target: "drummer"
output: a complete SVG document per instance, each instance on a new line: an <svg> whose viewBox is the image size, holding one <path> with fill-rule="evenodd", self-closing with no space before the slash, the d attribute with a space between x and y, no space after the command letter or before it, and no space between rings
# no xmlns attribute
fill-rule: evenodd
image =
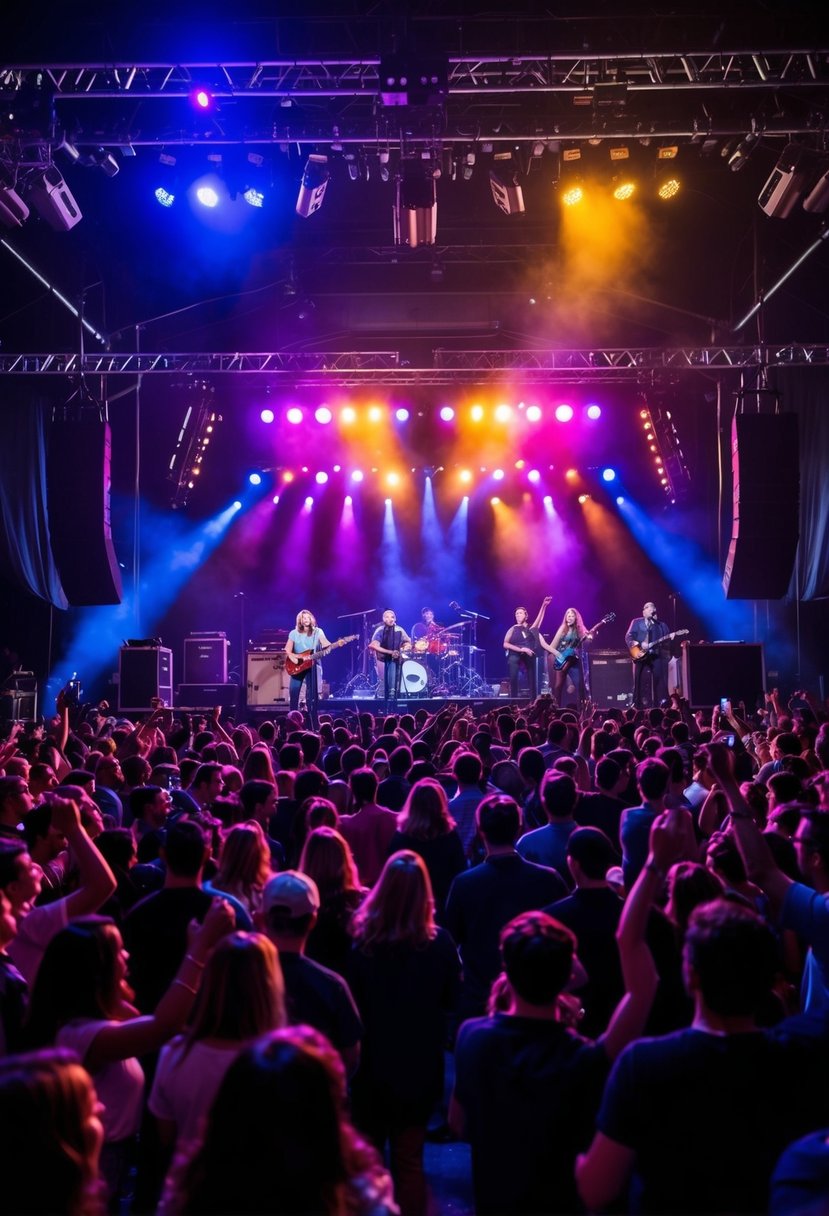
<svg viewBox="0 0 829 1216"><path fill-rule="evenodd" d="M411 633L412 641L412 656L418 661L424 664L432 683L436 679L439 671L439 659L449 646L442 635L442 627L436 621L432 607L424 607L421 612L421 620L413 625Z"/></svg>

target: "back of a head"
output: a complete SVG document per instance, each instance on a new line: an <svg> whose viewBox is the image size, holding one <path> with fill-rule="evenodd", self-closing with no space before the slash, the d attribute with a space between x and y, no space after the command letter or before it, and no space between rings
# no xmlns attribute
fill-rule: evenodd
<svg viewBox="0 0 829 1216"><path fill-rule="evenodd" d="M18 1213L89 1213L97 1211L97 1166L90 1143L88 1123L94 1104L94 1091L88 1074L72 1051L54 1048L29 1054L10 1056L0 1062L0 1174L2 1178L4 1211Z"/></svg>
<svg viewBox="0 0 829 1216"><path fill-rule="evenodd" d="M530 911L517 916L502 929L500 936L500 947L503 966L511 987L520 998L535 1006L549 1006L555 1002L570 977L576 946L575 934L548 914L538 911Z"/></svg>
<svg viewBox="0 0 829 1216"><path fill-rule="evenodd" d="M299 805L307 798L312 797L323 796L328 787L328 779L322 771L313 767L300 769L296 775L294 783L294 798Z"/></svg>
<svg viewBox="0 0 829 1216"><path fill-rule="evenodd" d="M475 752L464 751L456 754L453 759L452 771L459 784L468 785L475 785L480 782L483 771L482 763L479 755Z"/></svg>
<svg viewBox="0 0 829 1216"><path fill-rule="evenodd" d="M661 760L667 765L670 771L670 781L675 783L684 782L685 776L685 758L682 752L676 747L659 747L656 752L656 757Z"/></svg>
<svg viewBox="0 0 829 1216"><path fill-rule="evenodd" d="M595 779L598 790L606 792L613 789L619 781L621 774L621 768L615 760L606 756L597 763L595 770Z"/></svg>
<svg viewBox="0 0 829 1216"><path fill-rule="evenodd" d="M366 752L364 748L356 744L352 744L343 751L341 759L341 767L344 778L348 778L352 771L366 766Z"/></svg>
<svg viewBox="0 0 829 1216"><path fill-rule="evenodd" d="M143 819L146 807L154 802L161 791L161 787L154 785L144 785L131 790L129 797L129 808L133 819Z"/></svg>
<svg viewBox="0 0 829 1216"><path fill-rule="evenodd" d="M541 786L541 798L546 813L549 819L568 819L572 814L578 798L578 790L573 777L560 771L550 770L545 776Z"/></svg>
<svg viewBox="0 0 829 1216"><path fill-rule="evenodd" d="M268 800L273 793L275 788L271 782L257 779L248 781L243 784L239 792L239 799L246 814L250 817L255 816L257 809Z"/></svg>
<svg viewBox="0 0 829 1216"><path fill-rule="evenodd" d="M349 784L355 801L361 806L375 801L378 787L377 776L373 769L366 767L353 770L349 776Z"/></svg>
<svg viewBox="0 0 829 1216"><path fill-rule="evenodd" d="M670 779L670 768L657 758L653 757L642 761L637 765L636 772L637 785L643 798L649 801L657 801L663 798L666 794Z"/></svg>
<svg viewBox="0 0 829 1216"><path fill-rule="evenodd" d="M286 1024L283 977L276 948L265 935L259 933L237 932L224 937L214 949L208 960L190 1020L189 1037L193 1040L213 1038L236 1042L247 1041Z"/></svg>
<svg viewBox="0 0 829 1216"><path fill-rule="evenodd" d="M521 811L515 800L507 795L498 794L485 797L476 809L476 823L481 834L489 845L497 847L509 846L515 842L521 829Z"/></svg>
<svg viewBox="0 0 829 1216"><path fill-rule="evenodd" d="M559 746L563 745L568 733L568 724L560 719L554 719L549 724L547 731L547 740L549 744Z"/></svg>
<svg viewBox="0 0 829 1216"><path fill-rule="evenodd" d="M683 861L675 864L671 867L668 880L669 898L668 908L670 917L680 931L684 933L691 915L695 908L719 898L723 895L723 884L716 874L697 862Z"/></svg>
<svg viewBox="0 0 829 1216"><path fill-rule="evenodd" d="M27 813L22 822L23 837L27 847L31 851L35 846L37 841L47 836L51 825L52 808L49 803L44 802L34 807Z"/></svg>
<svg viewBox="0 0 829 1216"><path fill-rule="evenodd" d="M411 767L413 760L411 749L408 746L402 745L393 749L389 756L389 771L391 775L400 776L405 776Z"/></svg>
<svg viewBox="0 0 829 1216"><path fill-rule="evenodd" d="M186 878L195 878L203 867L208 851L207 838L201 826L192 820L178 819L167 827L165 833L164 854L167 867L170 873L177 877Z"/></svg>
<svg viewBox="0 0 829 1216"><path fill-rule="evenodd" d="M609 869L620 864L620 858L609 837L600 829L593 827L577 828L568 838L566 848L567 856L577 863L586 878L595 881L602 880Z"/></svg>
<svg viewBox="0 0 829 1216"><path fill-rule="evenodd" d="M410 850L399 850L387 859L380 876L371 891L355 914L352 925L352 934L357 945L368 952L379 946L395 948L419 948L435 936L431 880L422 857Z"/></svg>
<svg viewBox="0 0 829 1216"><path fill-rule="evenodd" d="M697 907L691 915L685 939L685 960L695 974L703 1001L710 1011L723 1016L753 1016L772 987L780 962L778 944L771 929L755 912L725 900L719 899Z"/></svg>
<svg viewBox="0 0 829 1216"><path fill-rule="evenodd" d="M546 770L546 760L541 751L536 747L528 746L521 749L518 755L518 764L519 772L525 780L534 784L540 782Z"/></svg>
<svg viewBox="0 0 829 1216"><path fill-rule="evenodd" d="M207 1119L202 1147L194 1156L182 1180L181 1210L192 1212L284 1213L341 1211L345 1199L339 1192L347 1176L342 1130L345 1084L343 1067L336 1052L322 1035L308 1027L298 1026L273 1031L241 1052L227 1070ZM248 1118L238 1118L243 1109Z"/></svg>

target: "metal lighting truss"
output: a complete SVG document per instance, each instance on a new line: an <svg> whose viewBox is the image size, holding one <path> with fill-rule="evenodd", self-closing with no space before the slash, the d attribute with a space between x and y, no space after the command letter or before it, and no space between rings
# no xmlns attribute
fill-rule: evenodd
<svg viewBox="0 0 829 1216"><path fill-rule="evenodd" d="M663 373L707 372L717 375L758 371L776 367L829 367L829 345L805 345L794 343L783 346L761 345L664 348L641 347L496 351L434 349L430 363L414 366L398 351L293 352L85 353L34 353L0 354L0 375L112 376L117 375L265 375L274 383L286 382L295 387L352 387L372 385L444 385L497 382L513 376L524 386L567 382L645 380Z"/></svg>
<svg viewBox="0 0 829 1216"><path fill-rule="evenodd" d="M6 105L38 89L53 96L57 126L70 133L75 124L89 131L94 118L95 142L105 145L261 143L419 144L509 143L599 137L699 138L745 134L750 128L781 136L821 134L829 107L829 51L822 49L770 49L747 46L742 49L599 54L570 53L448 56L447 92L441 105L395 107L380 105L379 57L278 59L260 62L0 64L0 99ZM210 91L217 106L215 113L196 115L188 108L163 104L187 98L196 85ZM29 148L55 142L55 132L26 131L24 113L18 126L4 132L2 139L18 138Z"/></svg>

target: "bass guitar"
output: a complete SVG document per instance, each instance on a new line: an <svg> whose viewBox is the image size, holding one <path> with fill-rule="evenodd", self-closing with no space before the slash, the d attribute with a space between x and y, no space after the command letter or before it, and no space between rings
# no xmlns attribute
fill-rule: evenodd
<svg viewBox="0 0 829 1216"><path fill-rule="evenodd" d="M311 668L314 663L331 652L334 648L341 647L355 640L360 635L349 635L349 636L341 638L325 647L317 650L286 654L286 660L285 667L291 677L298 677Z"/></svg>
<svg viewBox="0 0 829 1216"><path fill-rule="evenodd" d="M635 642L629 645L628 649L632 659L636 663L644 661L660 647L669 642L675 638L688 635L689 629L680 629L667 634L649 643L647 641L640 643Z"/></svg>
<svg viewBox="0 0 829 1216"><path fill-rule="evenodd" d="M559 671L565 670L577 660L579 646L569 646L560 652L558 657L554 661L554 670ZM603 625L614 622L616 618L616 613L608 613L598 623L588 630L588 634L592 635Z"/></svg>

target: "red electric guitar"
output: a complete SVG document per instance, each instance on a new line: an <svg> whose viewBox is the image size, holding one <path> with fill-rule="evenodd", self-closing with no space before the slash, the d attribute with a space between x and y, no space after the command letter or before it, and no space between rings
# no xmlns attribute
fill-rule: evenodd
<svg viewBox="0 0 829 1216"><path fill-rule="evenodd" d="M312 664L331 652L334 648L341 647L355 640L360 635L349 635L349 636L341 638L325 647L314 651L286 654L286 669L291 677L296 677L310 669Z"/></svg>

